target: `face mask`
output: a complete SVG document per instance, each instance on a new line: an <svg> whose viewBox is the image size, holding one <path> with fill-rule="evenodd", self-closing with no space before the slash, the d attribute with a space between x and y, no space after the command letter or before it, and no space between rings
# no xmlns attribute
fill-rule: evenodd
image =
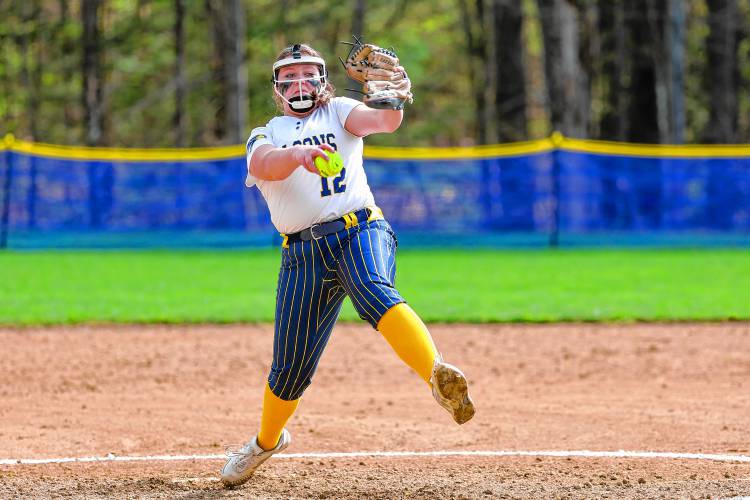
<svg viewBox="0 0 750 500"><path fill-rule="evenodd" d="M277 94L283 100L295 111L303 112L307 111L313 107L317 98L318 89L321 87L325 79L322 75L316 77L288 80L281 81L274 79L274 89ZM299 94L289 99L284 96L290 87L296 84L299 89ZM303 86L303 82L309 82L314 89L313 94L304 93Z"/></svg>

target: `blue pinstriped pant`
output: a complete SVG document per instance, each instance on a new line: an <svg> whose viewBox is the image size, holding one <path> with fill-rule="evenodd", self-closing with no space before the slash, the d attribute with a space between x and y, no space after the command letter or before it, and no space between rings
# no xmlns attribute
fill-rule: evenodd
<svg viewBox="0 0 750 500"><path fill-rule="evenodd" d="M385 220L379 219L337 232L316 240L294 242L282 250L282 260L277 289L274 340L274 358L268 381L272 392L281 399L292 400L299 398L310 383L334 325L338 317L343 300L348 295L360 317L375 327L388 308L405 301L394 287L396 239L391 227Z"/></svg>

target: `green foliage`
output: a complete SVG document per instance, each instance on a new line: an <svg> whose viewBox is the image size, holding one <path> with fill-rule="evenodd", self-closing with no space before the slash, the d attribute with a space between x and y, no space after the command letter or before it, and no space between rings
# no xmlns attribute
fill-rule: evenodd
<svg viewBox="0 0 750 500"><path fill-rule="evenodd" d="M80 144L84 142L81 65L82 55L81 2L48 0L36 2L0 2L0 106L1 134L11 132L22 138L54 143ZM467 47L457 0L370 0L365 2L364 33L366 40L396 48L413 81L415 101L407 110L405 122L397 134L383 134L367 139L371 145L458 145L474 141L475 98L471 85ZM101 21L104 76L105 143L114 146L166 147L174 145L173 121L175 92L174 2L168 0L116 1L102 3ZM348 40L354 28L355 0L245 0L244 4L247 29L248 114L245 133L276 114L270 83L270 66L281 47L304 40L320 50L328 61L333 81L340 94L354 84L346 79L336 59L347 51L338 41ZM221 143L215 131L220 83L216 75L212 28L205 1L185 1L187 143L193 147ZM688 141L697 142L707 122L709 104L703 79L706 67L705 40L708 32L706 0L688 1L685 88ZM524 0L524 57L530 139L548 135L549 121L545 107L544 54L536 0ZM743 86L739 93L740 137L750 138L750 37L741 42L738 52ZM738 0L743 33L749 33L750 0ZM593 118L601 116L601 93L606 89L595 86L592 90ZM492 2L484 1L485 16L490 16ZM35 71L40 73L39 86L30 79ZM39 105L36 113L31 110L35 98ZM37 128L31 131L33 112Z"/></svg>
<svg viewBox="0 0 750 500"><path fill-rule="evenodd" d="M413 83L416 104L408 108L404 124L397 134L373 136L367 143L380 145L457 144L471 127L473 101L468 95L467 66L460 52L463 42L454 9L453 0L437 0L433 2L404 2L402 7L394 6L393 2L368 2L364 38L371 42L396 49ZM249 14L264 12L265 16L252 17L255 21L249 32L250 115L249 127L265 124L276 112L271 97L270 68L279 50L294 42L305 42L319 50L327 61L330 74L338 95L346 95L345 88L358 88L347 79L337 58L346 56L349 48L340 41L351 41L353 2L312 0L305 2L289 2L287 9L283 2L261 2Z"/></svg>
<svg viewBox="0 0 750 500"><path fill-rule="evenodd" d="M556 321L715 320L750 319L750 252L737 250L529 251L411 251L399 253L397 286L409 303L429 322ZM275 291L279 262L278 250L197 252L56 252L0 253L0 324L39 324L93 322L273 322ZM346 320L358 319L348 300L341 316Z"/></svg>

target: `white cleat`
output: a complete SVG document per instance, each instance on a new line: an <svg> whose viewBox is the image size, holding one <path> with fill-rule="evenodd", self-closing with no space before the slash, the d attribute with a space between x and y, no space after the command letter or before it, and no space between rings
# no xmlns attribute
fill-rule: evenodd
<svg viewBox="0 0 750 500"><path fill-rule="evenodd" d="M257 436L247 443L237 451L228 450L227 454L229 459L223 467L221 471L221 481L227 486L238 486L248 481L258 467L274 454L284 450L291 442L291 434L285 429L284 429L275 448L266 451L257 444Z"/></svg>
<svg viewBox="0 0 750 500"><path fill-rule="evenodd" d="M475 414L475 410L473 402L468 393L468 383L463 373L455 366L443 362L439 355L435 362L430 380L432 388L433 395L438 404L450 412L454 419L459 424L463 424L472 418Z"/></svg>

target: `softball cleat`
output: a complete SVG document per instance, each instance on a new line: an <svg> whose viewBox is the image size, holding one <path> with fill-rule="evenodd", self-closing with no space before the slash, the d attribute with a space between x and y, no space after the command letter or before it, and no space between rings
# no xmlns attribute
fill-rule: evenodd
<svg viewBox="0 0 750 500"><path fill-rule="evenodd" d="M238 486L248 481L251 477L257 468L273 455L287 448L291 441L290 433L284 429L275 448L266 451L257 444L257 436L243 446L238 450L228 450L226 455L230 458L221 470L221 481L227 486Z"/></svg>
<svg viewBox="0 0 750 500"><path fill-rule="evenodd" d="M435 362L430 380L433 395L438 404L447 410L458 424L463 424L472 418L475 413L475 408L473 402L468 393L468 384L464 375L457 367L443 362L439 355Z"/></svg>

